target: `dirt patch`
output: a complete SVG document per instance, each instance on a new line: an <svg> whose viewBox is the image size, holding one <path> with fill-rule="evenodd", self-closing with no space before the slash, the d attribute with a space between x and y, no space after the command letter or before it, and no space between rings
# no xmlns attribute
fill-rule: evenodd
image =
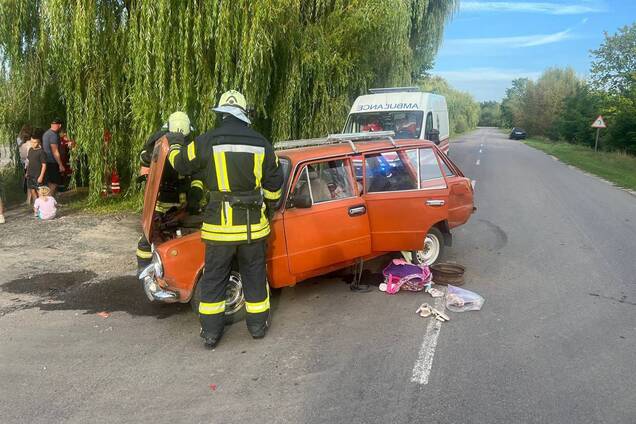
<svg viewBox="0 0 636 424"><path fill-rule="evenodd" d="M31 278L23 278L12 281L0 287L3 292L9 294L27 294L44 296L34 301L26 301L19 298L13 298L14 304L0 309L0 315L20 310L37 308L44 311L81 310L86 314L94 314L98 312L125 312L135 316L152 316L161 319L190 310L189 305L174 304L172 305L152 303L147 299L139 281L135 276L122 276L94 282L90 282L96 275L90 271L38 275Z"/></svg>
<svg viewBox="0 0 636 424"><path fill-rule="evenodd" d="M11 281L1 286L2 291L17 294L23 294L44 295L66 290L71 287L88 281L97 276L94 272L86 271L76 271L78 272L56 273L45 274L21 278Z"/></svg>

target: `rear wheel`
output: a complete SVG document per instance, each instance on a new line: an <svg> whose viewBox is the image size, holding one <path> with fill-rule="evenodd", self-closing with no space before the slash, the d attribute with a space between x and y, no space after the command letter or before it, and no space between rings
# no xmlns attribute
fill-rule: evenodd
<svg viewBox="0 0 636 424"><path fill-rule="evenodd" d="M418 263L430 266L440 259L442 258L444 250L444 237L441 231L437 227L432 227L426 236L424 243L424 249L414 252Z"/></svg>
<svg viewBox="0 0 636 424"><path fill-rule="evenodd" d="M226 306L225 315L226 325L228 325L241 321L245 319L245 301L242 284L242 280L240 274L232 270L226 292ZM200 278L196 286L190 302L192 308L195 313L198 314L199 304L201 300Z"/></svg>

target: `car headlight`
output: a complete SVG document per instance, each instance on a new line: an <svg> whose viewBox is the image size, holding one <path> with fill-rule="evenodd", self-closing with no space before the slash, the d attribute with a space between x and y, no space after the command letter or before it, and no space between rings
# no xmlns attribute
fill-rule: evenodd
<svg viewBox="0 0 636 424"><path fill-rule="evenodd" d="M159 278L163 278L163 266L160 255L159 255L157 251L153 252L152 260L152 264L154 268L154 272L155 276Z"/></svg>

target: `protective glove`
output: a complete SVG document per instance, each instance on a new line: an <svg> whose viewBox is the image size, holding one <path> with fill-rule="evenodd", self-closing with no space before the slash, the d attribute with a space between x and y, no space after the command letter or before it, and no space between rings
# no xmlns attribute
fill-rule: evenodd
<svg viewBox="0 0 636 424"><path fill-rule="evenodd" d="M174 132L170 132L166 134L166 139L167 137L170 146L177 144L184 146L185 144L185 137L182 133Z"/></svg>
<svg viewBox="0 0 636 424"><path fill-rule="evenodd" d="M273 219L275 213L275 209L276 203L277 202L265 201L266 209L266 216L269 222L270 221Z"/></svg>

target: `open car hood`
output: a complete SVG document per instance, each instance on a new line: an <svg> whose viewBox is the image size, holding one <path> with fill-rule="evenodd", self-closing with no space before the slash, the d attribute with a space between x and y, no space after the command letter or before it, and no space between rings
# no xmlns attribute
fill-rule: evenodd
<svg viewBox="0 0 636 424"><path fill-rule="evenodd" d="M142 226L143 232L148 241L152 244L153 218L154 212L158 197L169 148L168 139L164 136L155 143L155 145L152 156L149 173L146 181L142 217Z"/></svg>

